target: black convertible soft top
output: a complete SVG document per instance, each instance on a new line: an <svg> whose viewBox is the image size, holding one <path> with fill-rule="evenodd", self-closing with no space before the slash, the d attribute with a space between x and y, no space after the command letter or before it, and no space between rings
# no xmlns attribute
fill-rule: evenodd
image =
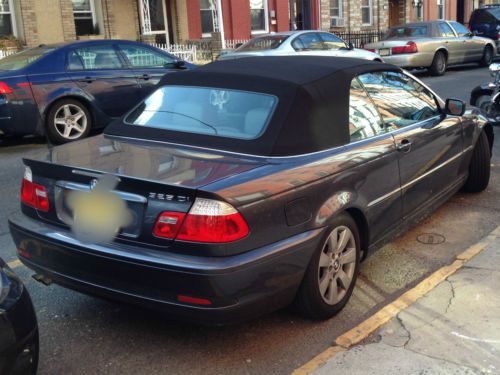
<svg viewBox="0 0 500 375"><path fill-rule="evenodd" d="M106 128L105 134L142 138L205 147L249 154L269 156L285 156L303 154L322 150L348 143L349 93L351 81L356 75L368 72L384 70L401 70L395 66L366 60L347 58L311 56L282 56L278 57L252 57L214 62L192 70L166 75L160 85L197 86L258 92L275 95L278 99L278 103L267 129L259 138L251 140L228 139L223 137L166 130L125 124L122 120L114 122Z"/></svg>

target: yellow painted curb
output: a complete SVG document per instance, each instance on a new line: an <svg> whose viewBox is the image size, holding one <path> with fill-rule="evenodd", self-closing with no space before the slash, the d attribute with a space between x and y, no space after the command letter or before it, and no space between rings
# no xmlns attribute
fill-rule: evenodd
<svg viewBox="0 0 500 375"><path fill-rule="evenodd" d="M16 268L22 265L21 261L17 260L13 260L15 261L12 261L8 263L7 262L7 266L11 268L11 269Z"/></svg>
<svg viewBox="0 0 500 375"><path fill-rule="evenodd" d="M442 267L391 303L387 305L354 328L344 333L335 340L334 344L305 364L292 372L292 375L304 375L309 374L321 366L338 353L346 350L368 337L372 333L390 320L395 317L403 310L422 297L466 264L471 259L483 250L494 240L500 235L500 226L493 231L479 242L471 246L466 250L457 256L456 259L452 264Z"/></svg>

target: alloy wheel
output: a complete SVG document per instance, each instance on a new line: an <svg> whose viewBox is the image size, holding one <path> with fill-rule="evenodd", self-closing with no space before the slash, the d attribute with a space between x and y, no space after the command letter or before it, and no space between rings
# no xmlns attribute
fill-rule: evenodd
<svg viewBox="0 0 500 375"><path fill-rule="evenodd" d="M80 138L87 128L88 122L87 116L81 107L73 104L65 104L56 111L54 119L54 127L61 137L70 140L74 140Z"/></svg>
<svg viewBox="0 0 500 375"><path fill-rule="evenodd" d="M322 250L319 261L318 274L318 285L323 301L329 305L334 305L340 301L346 294L353 280L356 266L356 244L354 235L348 227L344 226L338 226L330 234Z"/></svg>

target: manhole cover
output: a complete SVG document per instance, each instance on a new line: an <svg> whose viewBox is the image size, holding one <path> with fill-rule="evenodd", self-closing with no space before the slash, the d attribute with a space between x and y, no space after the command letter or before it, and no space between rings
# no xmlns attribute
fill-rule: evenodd
<svg viewBox="0 0 500 375"><path fill-rule="evenodd" d="M446 239L445 238L444 236L436 233L423 233L419 235L416 237L417 241L423 244L434 245L444 243Z"/></svg>

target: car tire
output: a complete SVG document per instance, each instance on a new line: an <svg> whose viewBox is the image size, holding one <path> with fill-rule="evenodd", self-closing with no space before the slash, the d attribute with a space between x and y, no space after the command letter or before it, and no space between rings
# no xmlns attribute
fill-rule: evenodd
<svg viewBox="0 0 500 375"><path fill-rule="evenodd" d="M342 310L350 298L359 272L360 252L360 236L356 224L350 215L344 213L337 216L330 225L324 240L314 253L305 274L296 296L295 304L304 317L316 320L324 320L332 317ZM343 236L347 236L342 242Z"/></svg>
<svg viewBox="0 0 500 375"><path fill-rule="evenodd" d="M48 113L46 121L46 126L47 134L51 141L57 144L61 144L66 143L84 138L88 135L92 126L92 116L90 112L84 104L77 100L68 98L60 100L52 105Z"/></svg>
<svg viewBox="0 0 500 375"><path fill-rule="evenodd" d="M489 144L486 133L483 131L480 135L473 150L472 157L469 166L469 175L463 189L464 191L474 193L483 191L488 186L490 177L490 167L491 153Z"/></svg>
<svg viewBox="0 0 500 375"><path fill-rule="evenodd" d="M435 55L432 62L431 66L429 68L429 72L431 76L439 76L443 75L446 71L447 65L447 61L445 53L441 51L437 51Z"/></svg>
<svg viewBox="0 0 500 375"><path fill-rule="evenodd" d="M490 46L485 46L481 60L480 59L479 64L482 68L483 67L489 66L492 63L493 59L493 48Z"/></svg>

